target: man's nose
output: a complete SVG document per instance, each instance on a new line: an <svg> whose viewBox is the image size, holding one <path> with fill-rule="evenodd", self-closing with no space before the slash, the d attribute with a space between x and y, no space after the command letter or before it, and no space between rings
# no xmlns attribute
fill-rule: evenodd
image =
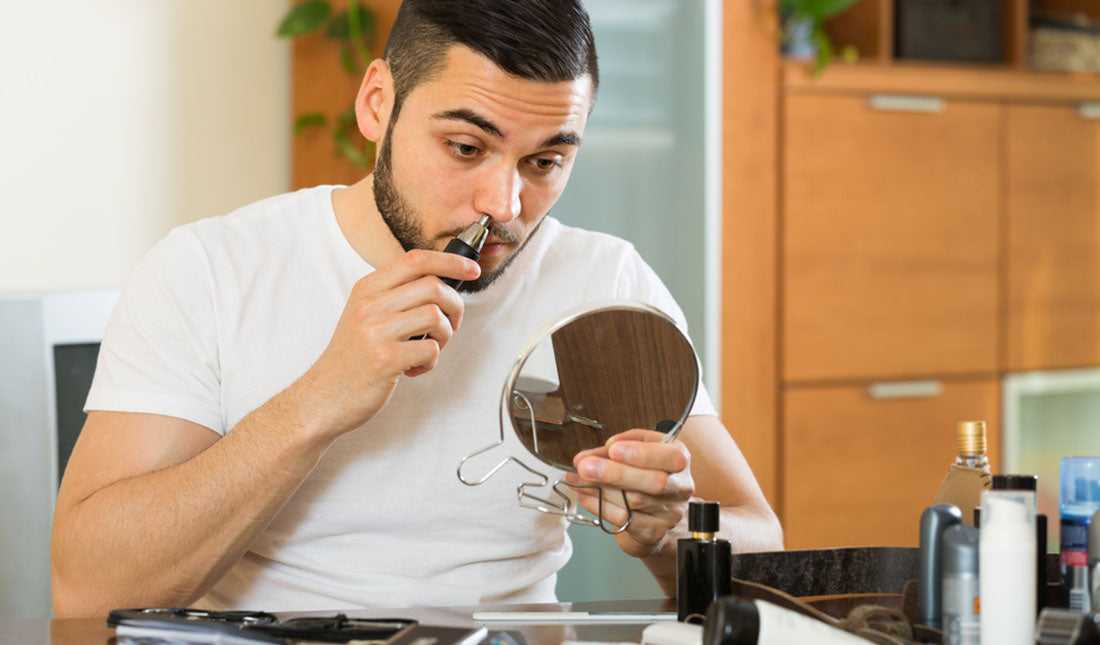
<svg viewBox="0 0 1100 645"><path fill-rule="evenodd" d="M487 214L494 220L498 222L507 222L519 216L521 209L520 191L522 187L522 179L517 168L506 168L502 163L500 168L492 169L482 178L474 199L474 208L480 213Z"/></svg>

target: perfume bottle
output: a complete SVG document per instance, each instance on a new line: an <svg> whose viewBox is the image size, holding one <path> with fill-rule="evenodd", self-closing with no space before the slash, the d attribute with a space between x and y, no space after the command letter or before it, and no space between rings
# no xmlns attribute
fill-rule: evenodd
<svg viewBox="0 0 1100 645"><path fill-rule="evenodd" d="M696 620L702 618L710 604L718 597L730 594L731 586L731 553L729 541L715 538L719 527L720 505L716 502L690 502L688 522L692 537L679 540L677 546L677 600L678 620L685 621L691 617Z"/></svg>
<svg viewBox="0 0 1100 645"><path fill-rule="evenodd" d="M981 492L991 487L991 476L988 458L986 454L986 425L984 421L961 421L956 426L957 442L957 455L950 467L933 501L936 504L953 504L961 510L963 525L974 525L974 510L981 505Z"/></svg>
<svg viewBox="0 0 1100 645"><path fill-rule="evenodd" d="M956 457L955 464L960 466L981 469L989 473L989 464L987 454L986 425L984 421L960 421L957 425L958 456Z"/></svg>

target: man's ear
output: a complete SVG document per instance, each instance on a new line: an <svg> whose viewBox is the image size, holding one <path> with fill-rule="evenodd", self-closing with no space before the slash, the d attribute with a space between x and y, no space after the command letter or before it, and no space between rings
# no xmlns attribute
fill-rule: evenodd
<svg viewBox="0 0 1100 645"><path fill-rule="evenodd" d="M393 80L388 64L383 59L375 59L367 69L355 101L355 111L359 130L365 138L376 143L382 140L392 111L394 96Z"/></svg>

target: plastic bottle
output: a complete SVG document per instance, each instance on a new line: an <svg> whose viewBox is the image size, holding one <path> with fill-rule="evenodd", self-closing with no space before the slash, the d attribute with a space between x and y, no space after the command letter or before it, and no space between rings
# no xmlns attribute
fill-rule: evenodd
<svg viewBox="0 0 1100 645"><path fill-rule="evenodd" d="M942 622L942 535L947 528L963 523L960 510L957 506L945 504L935 504L925 509L920 518L919 614L921 624L940 629Z"/></svg>
<svg viewBox="0 0 1100 645"><path fill-rule="evenodd" d="M1100 507L1100 457L1065 457L1060 462L1060 566L1062 579L1061 604L1072 611L1087 612L1091 607L1088 576L1088 530L1091 517Z"/></svg>
<svg viewBox="0 0 1100 645"><path fill-rule="evenodd" d="M980 597L980 645L1032 645L1035 622L1036 589L1035 548L1035 495L1029 491L984 491L982 495L982 524L979 541Z"/></svg>
<svg viewBox="0 0 1100 645"><path fill-rule="evenodd" d="M941 537L942 557L942 620L944 645L980 645L980 621L979 530L973 527L957 524L945 529Z"/></svg>

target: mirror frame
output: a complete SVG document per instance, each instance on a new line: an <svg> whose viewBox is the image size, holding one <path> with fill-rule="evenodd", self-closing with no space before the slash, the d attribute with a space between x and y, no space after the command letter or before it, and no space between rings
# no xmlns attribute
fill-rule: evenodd
<svg viewBox="0 0 1100 645"><path fill-rule="evenodd" d="M550 482L550 477L531 467L519 457L510 455L497 463L478 480L469 480L463 476L463 468L470 460L505 444L505 416L512 431L517 432L511 415L510 394L528 358L537 346L552 336L555 331L587 315L602 311L632 311L655 315L682 336L692 350L695 365L692 392L682 415L675 423L675 427L667 431L660 443L669 443L675 440L694 406L701 380L701 370L689 338L670 316L653 306L637 301L621 299L588 302L567 311L532 335L522 348L502 389L498 409L499 434L497 441L463 457L456 468L457 478L466 486L476 486L484 483L509 463L515 463L539 479L520 483L516 489L517 500L520 506L564 517L571 523L598 526L607 533L616 534L626 530L632 522L632 514L625 491L621 491L623 507L627 509L627 520L619 527L603 519L604 493L602 486L594 484L570 484L557 479L549 486L558 499L551 500L528 491L528 487L545 488ZM574 489L595 489L598 497L598 513L593 520L575 509L577 503L562 487ZM524 450L546 465L558 470L566 470L530 450L524 444Z"/></svg>

